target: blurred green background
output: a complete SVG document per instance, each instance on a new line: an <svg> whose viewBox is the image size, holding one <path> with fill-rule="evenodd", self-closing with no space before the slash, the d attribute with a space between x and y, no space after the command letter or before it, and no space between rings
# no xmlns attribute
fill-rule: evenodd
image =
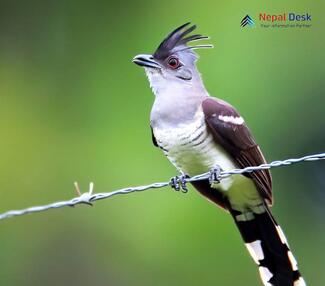
<svg viewBox="0 0 325 286"><path fill-rule="evenodd" d="M325 59L325 5L323 1L217 1L66 1L6 1L0 0L0 212L74 197L73 182L78 180L83 191L87 190L89 181L95 181L95 192L111 191L126 186L134 186L169 179L176 171L152 144L149 126L149 114L153 99L143 70L130 62L135 54L152 52L169 31L189 20L199 25L198 32L211 36L215 49L199 51L201 58L198 65L210 94L229 101L238 108L252 129L268 160L281 159L324 151ZM117 197L96 203L94 207L78 206L0 221L0 285L115 285L157 285L260 285L257 269L247 252L230 216L198 195L193 189L186 195L163 189ZM310 285L325 285L324 229L325 179L325 162L313 162L273 170L275 202L274 212L286 233L301 270ZM259 12L273 13L294 12L312 14L312 27L308 29L261 29L257 20ZM239 23L247 13L257 21L256 28L240 28Z"/></svg>

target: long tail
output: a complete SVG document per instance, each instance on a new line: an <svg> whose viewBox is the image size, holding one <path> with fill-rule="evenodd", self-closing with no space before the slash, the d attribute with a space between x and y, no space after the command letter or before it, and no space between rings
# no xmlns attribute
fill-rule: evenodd
<svg viewBox="0 0 325 286"><path fill-rule="evenodd" d="M250 254L258 266L261 278L265 286L307 286L299 271L297 265L297 263L290 249L284 234L281 228L276 222L269 209L267 206L262 206L267 210L260 214L246 213L244 214L234 210L230 211L241 234L247 248Z"/></svg>

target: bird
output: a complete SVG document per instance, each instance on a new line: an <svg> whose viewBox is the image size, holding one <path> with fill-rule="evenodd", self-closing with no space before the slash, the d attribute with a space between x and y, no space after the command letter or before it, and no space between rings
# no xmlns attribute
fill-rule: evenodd
<svg viewBox="0 0 325 286"><path fill-rule="evenodd" d="M191 183L196 190L209 200L229 213L238 229L249 253L257 265L263 285L272 286L306 286L305 281L302 276L282 230L272 214L271 207L273 203L272 186L272 178L269 170L263 170L232 176L219 180L220 171L259 165L266 163L265 157L242 116L232 105L222 99L210 95L205 87L201 76L197 68L198 55L195 49L210 48L214 46L207 44L201 44L191 45L195 41L210 39L200 34L192 34L196 27L189 22L176 28L165 37L153 54L139 54L132 59L134 63L144 68L147 77L154 96L154 101L150 115L150 126L153 144L161 150L178 171L179 175L171 179L171 185L175 190L187 192L186 178L203 173L209 173L208 179Z"/></svg>

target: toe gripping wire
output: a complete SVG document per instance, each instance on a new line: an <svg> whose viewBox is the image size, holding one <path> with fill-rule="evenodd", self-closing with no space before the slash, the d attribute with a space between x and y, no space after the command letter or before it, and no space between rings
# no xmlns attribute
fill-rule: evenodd
<svg viewBox="0 0 325 286"><path fill-rule="evenodd" d="M7 211L1 214L0 215L0 221L11 217L46 211L50 209L55 209L69 206L69 207L83 204L84 205L92 205L95 201L109 198L118 195L129 194L135 192L139 192L151 189L159 189L165 187L170 186L177 191L180 191L184 193L188 193L187 183L196 181L209 180L210 184L220 183L223 179L233 175L246 173L290 165L302 162L316 161L325 159L325 153L320 153L318 154L309 155L297 158L293 158L280 161L275 161L257 166L251 166L240 169L235 169L226 171L221 169L219 166L215 166L213 169L206 173L191 177L182 174L173 178L167 182L158 182L147 185L132 187L128 187L110 192L102 193L93 193L94 188L94 184L90 183L88 191L82 194L77 183L75 185L77 196L69 200L56 202L45 205L29 207L24 209Z"/></svg>

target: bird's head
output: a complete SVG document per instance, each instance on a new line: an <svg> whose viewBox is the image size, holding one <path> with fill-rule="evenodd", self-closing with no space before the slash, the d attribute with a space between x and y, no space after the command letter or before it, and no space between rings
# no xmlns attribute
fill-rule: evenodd
<svg viewBox="0 0 325 286"><path fill-rule="evenodd" d="M198 58L197 54L193 51L194 49L205 48L210 48L214 46L210 45L196 45L192 46L186 45L190 42L204 39L208 39L208 37L197 34L188 35L197 27L195 25L189 26L189 22L173 30L160 44L154 53L155 54L141 54L134 57L133 62L138 65L144 67L151 86L153 88L154 92L164 87L166 84L171 85L188 85L197 81L201 81L200 76L196 68L196 61Z"/></svg>

